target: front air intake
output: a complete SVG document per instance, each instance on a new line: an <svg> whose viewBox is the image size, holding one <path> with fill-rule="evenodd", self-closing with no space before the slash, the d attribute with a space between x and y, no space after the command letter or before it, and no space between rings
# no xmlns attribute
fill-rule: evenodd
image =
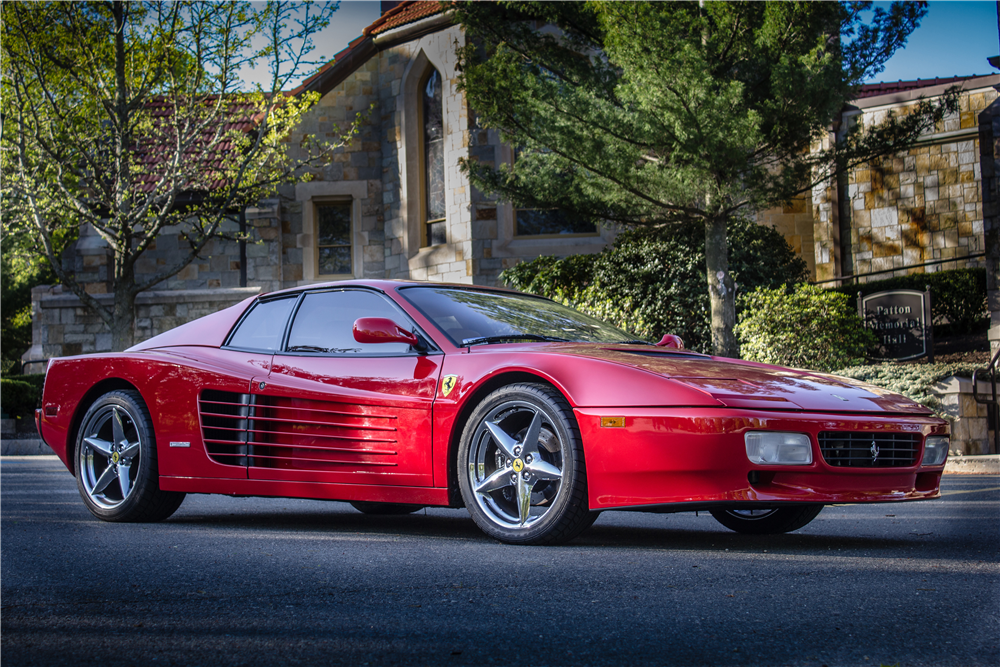
<svg viewBox="0 0 1000 667"><path fill-rule="evenodd" d="M913 433L821 432L819 436L819 444L822 455L827 464L837 467L876 468L909 467L915 465L922 435Z"/></svg>

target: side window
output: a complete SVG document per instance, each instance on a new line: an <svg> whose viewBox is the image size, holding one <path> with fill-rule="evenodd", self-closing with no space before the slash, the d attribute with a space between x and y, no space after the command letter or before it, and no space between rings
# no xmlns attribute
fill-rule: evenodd
<svg viewBox="0 0 1000 667"><path fill-rule="evenodd" d="M245 349L260 350L276 350L280 348L282 336L291 310L297 299L293 296L274 300L257 302L240 323L237 329L230 338L227 346Z"/></svg>
<svg viewBox="0 0 1000 667"><path fill-rule="evenodd" d="M286 351L349 354L402 354L409 351L409 345L402 343L363 344L355 341L353 334L353 324L360 317L386 317L405 327L408 321L402 313L384 298L372 292L355 290L309 293L305 295L292 324Z"/></svg>

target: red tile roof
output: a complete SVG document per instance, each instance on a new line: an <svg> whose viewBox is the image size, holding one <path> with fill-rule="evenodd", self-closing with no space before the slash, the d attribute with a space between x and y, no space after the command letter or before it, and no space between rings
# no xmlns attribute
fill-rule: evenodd
<svg viewBox="0 0 1000 667"><path fill-rule="evenodd" d="M262 114L254 114L255 106L248 102L232 100L219 110L219 122L207 125L202 130L199 138L187 151L187 157L198 161L200 181L197 185L192 184L192 190L211 190L227 187L228 181L222 176L223 156L237 148L230 133L234 132L250 134L262 119ZM176 131L170 121L173 115L173 106L167 98L158 98L147 103L146 107L153 119L153 129L138 140L135 149L135 156L142 169L137 178L137 190L144 193L154 192L163 174L162 165L172 158L171 147L176 139ZM204 101L206 113L211 113L210 108L219 98L209 98Z"/></svg>
<svg viewBox="0 0 1000 667"><path fill-rule="evenodd" d="M439 13L443 11L443 3L438 0L419 0L403 2L385 13L381 17L364 29L362 34L366 36L379 34L401 26L409 24Z"/></svg>
<svg viewBox="0 0 1000 667"><path fill-rule="evenodd" d="M854 99L860 99L936 86L962 82L971 79L978 78L983 75L972 75L970 76L958 76L946 78L922 79L907 81L886 82L861 85Z"/></svg>

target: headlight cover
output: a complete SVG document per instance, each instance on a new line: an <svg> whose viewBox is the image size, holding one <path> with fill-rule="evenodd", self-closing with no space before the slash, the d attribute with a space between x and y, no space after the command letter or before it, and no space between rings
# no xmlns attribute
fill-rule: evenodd
<svg viewBox="0 0 1000 667"><path fill-rule="evenodd" d="M945 436L928 436L925 441L922 464L924 466L937 466L943 464L947 458L950 442L949 437Z"/></svg>
<svg viewBox="0 0 1000 667"><path fill-rule="evenodd" d="M748 459L753 463L761 465L808 465L813 462L811 441L808 435L800 433L777 432L767 431L750 431L745 434L745 446Z"/></svg>

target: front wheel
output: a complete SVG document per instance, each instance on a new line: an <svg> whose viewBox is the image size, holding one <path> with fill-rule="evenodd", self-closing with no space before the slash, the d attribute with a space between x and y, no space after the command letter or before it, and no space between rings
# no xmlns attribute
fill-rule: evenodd
<svg viewBox="0 0 1000 667"><path fill-rule="evenodd" d="M549 386L537 384L515 384L498 389L486 397L473 412L465 428L458 453L459 484L464 502L475 522L487 534L503 542L514 544L555 544L571 540L592 523L594 518L588 510L586 472L580 435L572 409L560 393Z"/></svg>
<svg viewBox="0 0 1000 667"><path fill-rule="evenodd" d="M75 468L78 487L85 504L92 514L105 521L122 522L152 522L167 518L178 508L185 497L184 493L163 491L159 489L156 445L150 415L140 395L136 391L123 390L106 393L90 407L84 417L76 445Z"/></svg>
<svg viewBox="0 0 1000 667"><path fill-rule="evenodd" d="M823 505L800 505L784 508L762 509L711 510L712 516L724 526L737 532L748 534L778 534L793 531L803 527L816 518L823 509Z"/></svg>

